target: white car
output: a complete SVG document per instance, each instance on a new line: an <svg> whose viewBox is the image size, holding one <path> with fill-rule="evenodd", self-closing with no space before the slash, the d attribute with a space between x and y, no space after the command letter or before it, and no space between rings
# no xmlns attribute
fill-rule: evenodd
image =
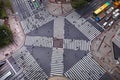
<svg viewBox="0 0 120 80"><path fill-rule="evenodd" d="M120 9L116 9L115 11L116 13L120 11Z"/></svg>
<svg viewBox="0 0 120 80"><path fill-rule="evenodd" d="M108 25L108 26L112 26L112 25L114 22L115 21L111 21Z"/></svg>
<svg viewBox="0 0 120 80"><path fill-rule="evenodd" d="M107 25L108 22L104 22L103 25L103 27Z"/></svg>
<svg viewBox="0 0 120 80"><path fill-rule="evenodd" d="M114 15L120 11L120 9L115 9L117 10L113 11L113 15Z"/></svg>
<svg viewBox="0 0 120 80"><path fill-rule="evenodd" d="M117 12L113 12L113 15L117 14L115 13Z"/></svg>
<svg viewBox="0 0 120 80"><path fill-rule="evenodd" d="M117 13L114 15L113 16L114 19L118 17L120 14L120 13Z"/></svg>
<svg viewBox="0 0 120 80"><path fill-rule="evenodd" d="M109 8L106 12L107 14L111 13L114 9L114 7Z"/></svg>

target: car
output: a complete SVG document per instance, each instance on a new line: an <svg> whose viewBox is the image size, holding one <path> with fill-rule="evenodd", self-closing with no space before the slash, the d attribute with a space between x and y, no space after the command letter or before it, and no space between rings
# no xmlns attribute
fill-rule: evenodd
<svg viewBox="0 0 120 80"><path fill-rule="evenodd" d="M111 18L111 14L109 17L108 15L105 19L105 21L107 21Z"/></svg>
<svg viewBox="0 0 120 80"><path fill-rule="evenodd" d="M106 15L107 14L111 13L114 9L114 7L111 7L106 11Z"/></svg>
<svg viewBox="0 0 120 80"><path fill-rule="evenodd" d="M114 15L120 11L120 9L116 9L115 12L114 10L112 14Z"/></svg>
<svg viewBox="0 0 120 80"><path fill-rule="evenodd" d="M115 11L116 13L120 11L120 9L116 9Z"/></svg>
<svg viewBox="0 0 120 80"><path fill-rule="evenodd" d="M115 15L117 13L115 11L111 14Z"/></svg>
<svg viewBox="0 0 120 80"><path fill-rule="evenodd" d="M103 27L107 25L108 22L104 22L103 25Z"/></svg>
<svg viewBox="0 0 120 80"><path fill-rule="evenodd" d="M117 13L114 15L113 16L114 19L118 17L120 14L120 13Z"/></svg>
<svg viewBox="0 0 120 80"><path fill-rule="evenodd" d="M113 25L114 21L112 20L108 25L109 27Z"/></svg>

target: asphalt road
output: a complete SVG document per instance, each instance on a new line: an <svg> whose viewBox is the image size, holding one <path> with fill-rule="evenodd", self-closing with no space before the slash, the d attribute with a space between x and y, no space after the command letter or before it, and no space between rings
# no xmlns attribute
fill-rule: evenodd
<svg viewBox="0 0 120 80"><path fill-rule="evenodd" d="M75 11L78 12L81 16L82 17L87 18L91 16L93 11L97 9L97 8L103 4L108 1L112 1L110 0L94 0L94 1L88 4L86 4L88 5L83 8L84 9L78 10Z"/></svg>

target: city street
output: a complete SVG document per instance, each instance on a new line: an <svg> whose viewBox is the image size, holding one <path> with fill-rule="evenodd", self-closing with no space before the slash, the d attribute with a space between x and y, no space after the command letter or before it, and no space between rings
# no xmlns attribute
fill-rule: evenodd
<svg viewBox="0 0 120 80"><path fill-rule="evenodd" d="M42 78L42 76L39 78L44 79L50 76L59 75L65 75L66 77L69 76L74 79L79 77L79 75L75 77L71 75L68 75L67 72L68 71L75 67L77 63L81 62L84 57L87 57L87 55L90 51L91 41L97 37L101 32L98 30L90 23L83 17L79 14L77 12L73 11L68 15L65 17L55 17L50 14L49 13L43 6L41 3L41 7L38 9L36 10L39 11L35 13L31 12L32 17L31 15L29 18L29 16L25 18L21 16L19 17L22 17L20 22L26 36L25 44L23 47L13 54L13 56L20 66L24 68L23 72L28 79L33 79L36 77L37 79L37 74L39 75L37 71L37 69L40 69L42 75L44 75ZM94 62L88 65L91 66L90 70L91 68L94 73L97 69L101 71L99 72L98 72L96 76L92 73L91 73L96 80L98 80L105 72L102 67L100 67L93 59L92 61ZM26 6L29 10L30 11L35 11L30 9L28 5L29 3L27 2L21 5L26 5ZM35 69L32 73L31 73L32 69L28 71L27 68L28 67ZM96 65L96 67L97 68L93 69L92 68L92 64ZM15 2L15 4L20 4L20 2L16 2L17 0ZM85 77L86 76L82 77L87 79L87 78L91 76ZM15 5L13 4L16 8L20 8ZM89 73L83 73L87 75ZM32 66L34 63L34 67ZM38 10L41 9L41 11ZM17 14L19 12L18 10ZM79 67L79 65L76 66ZM30 75L29 76L29 77L26 76ZM29 59L28 57L29 55ZM39 64L39 68L38 66ZM36 72L36 76L35 74Z"/></svg>
<svg viewBox="0 0 120 80"><path fill-rule="evenodd" d="M50 77L59 76L63 76L68 78L71 80L100 80L100 79L105 77L105 75L108 76L106 72L113 70L115 59L114 61L112 57L109 56L113 56L112 51L111 43L111 39L115 34L117 29L112 28L111 30L106 29L106 30L98 23L92 18L92 14L95 9L99 7L107 1L105 0L95 0L86 7L81 10L77 11L71 9L71 6L68 6L70 10L69 14L64 15L60 16L53 15L56 14L61 14L61 11L57 10L53 13L49 12L54 10L51 8L55 6L53 6L48 8L46 0L44 0L42 4L40 0L35 0L35 2L30 0L11 0L15 14L8 13L11 15L9 16L10 22L9 22L11 30L13 31L15 40L14 41L14 45L10 46L7 49L9 50L3 49L7 51L2 51L4 56L5 55L11 53L13 54L11 56L8 60L14 68L14 72L17 73L18 70L19 72L19 67L23 69L22 73L17 77L15 78L19 80L19 77L23 76L22 80L46 80ZM13 63L15 59L16 63ZM116 22L114 25L117 24ZM113 60L113 62L110 61ZM96 3L98 2L99 4Z"/></svg>

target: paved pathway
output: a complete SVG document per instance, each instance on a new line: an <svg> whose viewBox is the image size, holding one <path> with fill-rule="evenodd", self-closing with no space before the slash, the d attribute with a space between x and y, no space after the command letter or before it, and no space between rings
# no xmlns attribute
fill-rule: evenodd
<svg viewBox="0 0 120 80"><path fill-rule="evenodd" d="M120 72L118 68L115 66L120 66L117 64L117 60L115 60L113 47L113 43L116 43L117 45L116 41L117 41L115 37L116 32L120 29L120 24L118 19L118 22L115 22L113 26L112 26L110 30L108 30L100 35L94 40L93 41L91 47L92 54L93 54L96 61L100 64L101 64L102 67L104 67L104 69L111 73L114 73L116 70L116 72Z"/></svg>
<svg viewBox="0 0 120 80"><path fill-rule="evenodd" d="M50 3L49 1L47 6L49 7L47 7L49 12L50 12L50 14L57 16L64 16L71 12L73 9L70 3L71 2L63 4L59 3L55 4L57 3Z"/></svg>

